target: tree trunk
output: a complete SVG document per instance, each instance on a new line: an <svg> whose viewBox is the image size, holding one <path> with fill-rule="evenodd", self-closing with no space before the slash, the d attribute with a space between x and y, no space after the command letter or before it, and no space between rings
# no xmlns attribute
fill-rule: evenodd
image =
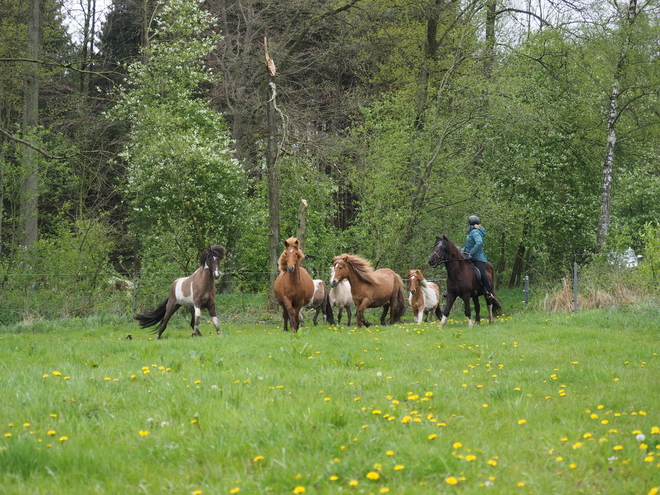
<svg viewBox="0 0 660 495"><path fill-rule="evenodd" d="M24 177L21 185L20 208L19 216L23 225L23 245L29 247L38 240L38 190L39 178L38 153L27 145L24 149ZM36 145L35 141L38 122L39 83L39 69L37 63L28 63L24 100L23 127L24 139ZM30 0L28 20L27 54L29 59L38 60L41 53L43 0Z"/></svg>
<svg viewBox="0 0 660 495"><path fill-rule="evenodd" d="M307 201L301 198L299 207L298 220L297 231L296 236L299 241L299 247L301 251L305 252L306 230L307 211L308 205Z"/></svg>
<svg viewBox="0 0 660 495"><path fill-rule="evenodd" d="M273 62L268 53L267 39L264 37L264 45L267 69L269 76L269 81L267 93L267 102L266 109L267 115L268 137L266 152L266 161L268 177L269 211L269 243L270 277L270 286L272 287L277 276L278 272L278 268L280 228L280 213L279 208L280 196L277 165L277 132L275 119L276 105L276 86L274 80L275 74L275 70L269 70L269 62Z"/></svg>

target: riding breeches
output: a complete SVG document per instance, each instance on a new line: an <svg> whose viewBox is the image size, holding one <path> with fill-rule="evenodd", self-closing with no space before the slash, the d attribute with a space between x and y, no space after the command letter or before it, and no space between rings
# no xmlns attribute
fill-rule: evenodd
<svg viewBox="0 0 660 495"><path fill-rule="evenodd" d="M491 283L487 275L486 264L485 262L476 260L471 260L472 264L479 270L481 277L481 281L487 291L491 293L493 292L493 288Z"/></svg>

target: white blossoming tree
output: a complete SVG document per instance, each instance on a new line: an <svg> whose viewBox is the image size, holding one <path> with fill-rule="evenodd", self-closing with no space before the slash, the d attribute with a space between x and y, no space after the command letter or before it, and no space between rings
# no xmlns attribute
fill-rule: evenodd
<svg viewBox="0 0 660 495"><path fill-rule="evenodd" d="M211 243L226 243L237 222L240 201L244 196L244 176L242 168L232 156L232 145L226 123L220 114L211 109L199 88L214 83L215 77L203 61L222 38L209 30L214 21L211 15L201 9L199 0L172 0L158 5L149 44L143 48L141 60L131 65L125 82L118 92L118 103L111 115L128 121L130 128L127 145L121 156L127 163L127 192L143 254L148 258L160 251L180 260L196 259L197 254Z"/></svg>

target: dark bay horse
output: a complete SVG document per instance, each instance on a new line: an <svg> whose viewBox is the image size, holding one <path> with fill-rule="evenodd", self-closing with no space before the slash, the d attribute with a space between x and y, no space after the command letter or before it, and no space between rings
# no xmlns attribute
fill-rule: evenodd
<svg viewBox="0 0 660 495"><path fill-rule="evenodd" d="M202 309L207 309L212 320L218 335L222 335L216 315L215 306L216 287L214 281L220 277L221 273L219 267L219 262L227 257L225 247L214 245L202 253L199 268L190 276L177 279L172 283L169 296L153 311L135 315L136 319L142 328L147 328L160 323L157 333L158 340L165 330L172 315L182 306L191 312L191 326L193 330L192 336L201 336L198 327Z"/></svg>
<svg viewBox="0 0 660 495"><path fill-rule="evenodd" d="M401 277L391 269L386 268L374 270L368 261L356 255L342 254L334 258L334 275L330 284L335 288L343 279L348 279L350 283L352 296L357 308L356 315L358 329L364 324L367 328L371 324L364 319L364 311L368 308L384 307L381 317L381 325L385 325L385 319L388 309L390 310L390 324L398 322L405 311L405 291Z"/></svg>
<svg viewBox="0 0 660 495"><path fill-rule="evenodd" d="M441 311L439 307L440 297L440 293L438 285L425 279L420 269L408 270L407 276L409 283L409 302L412 309L414 321L419 324L423 322L423 317L427 316L427 322L431 322L432 314L434 311L437 318L441 319Z"/></svg>
<svg viewBox="0 0 660 495"><path fill-rule="evenodd" d="M279 267L280 273L274 283L274 296L283 309L284 331L288 331L288 324L292 325L290 330L296 333L300 325L300 313L303 307L311 302L314 292L314 284L312 278L300 263L304 258L304 254L300 248L298 238L292 237L284 241L284 250L279 259Z"/></svg>
<svg viewBox="0 0 660 495"><path fill-rule="evenodd" d="M444 326L456 298L461 298L464 303L468 324L471 328L473 324L471 318L470 299L471 297L475 307L475 323L480 324L480 311L479 296L485 296L485 288L479 279L475 268L464 256L459 248L445 236L436 237L434 250L429 259L430 267L436 267L443 263L447 271L447 301L440 324ZM502 308L497 298L486 299L489 315L489 321L493 322L495 316L501 314ZM493 269L491 263L486 263L488 279L493 283Z"/></svg>

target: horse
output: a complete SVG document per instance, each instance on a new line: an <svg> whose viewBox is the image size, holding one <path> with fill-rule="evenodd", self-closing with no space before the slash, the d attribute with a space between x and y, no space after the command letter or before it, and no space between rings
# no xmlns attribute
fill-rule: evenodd
<svg viewBox="0 0 660 495"><path fill-rule="evenodd" d="M444 235L436 238L433 252L429 259L430 267L436 267L443 263L447 271L447 301L440 324L444 327L451 309L456 299L460 297L464 303L468 326L472 327L473 323L471 319L470 298L472 298L475 308L475 323L480 324L480 311L479 296L483 295L485 298L486 291L480 280L477 270L465 257L459 248ZM493 323L494 317L501 314L502 308L495 296L491 299L486 298L489 315L489 322ZM492 285L493 275L493 268L490 263L486 263L487 273Z"/></svg>
<svg viewBox="0 0 660 495"><path fill-rule="evenodd" d="M284 241L284 249L279 259L279 267L280 273L274 283L274 296L283 309L284 331L288 331L288 326L290 322L292 332L297 332L300 324L300 314L303 307L311 302L314 292L314 283L307 271L299 264L305 257L301 249L297 238L292 237Z"/></svg>
<svg viewBox="0 0 660 495"><path fill-rule="evenodd" d="M350 326L351 322L351 307L355 306L351 292L351 286L349 281L345 278L335 286L330 289L329 293L330 305L338 307L338 315L337 324L340 325L343 310L346 309L348 317L348 321L347 325ZM330 280L334 279L335 271L334 266L332 266L330 274Z"/></svg>
<svg viewBox="0 0 660 495"><path fill-rule="evenodd" d="M416 323L422 323L424 315L427 317L427 322L430 322L432 318L432 312L435 312L437 318L441 319L441 311L439 306L440 296L440 291L437 284L426 281L420 269L413 269L408 271L407 276L409 283L409 302L412 308L413 313L413 317Z"/></svg>
<svg viewBox="0 0 660 495"><path fill-rule="evenodd" d="M357 308L356 315L358 329L364 324L367 328L370 324L364 317L365 309L370 308L383 307L383 311L380 319L381 325L385 325L385 316L390 309L390 324L398 322L405 311L405 291L401 277L391 269L385 268L374 270L368 261L356 255L342 254L333 258L335 274L330 284L335 288L343 279L348 279L351 286L351 293Z"/></svg>
<svg viewBox="0 0 660 495"><path fill-rule="evenodd" d="M172 315L182 306L191 312L191 320L190 324L193 330L192 336L202 336L198 327L202 309L207 309L212 319L217 335L222 336L215 310L216 287L214 281L220 277L221 273L219 266L220 261L226 258L226 248L214 244L201 254L199 268L190 276L176 279L171 286L169 296L153 311L135 315L134 317L142 328L147 328L160 323L159 329L152 331L157 333L157 338L160 339Z"/></svg>
<svg viewBox="0 0 660 495"><path fill-rule="evenodd" d="M332 305L330 304L329 295L325 281L318 279L313 279L314 291L312 299L302 310L310 309L314 309L315 311L313 318L314 325L317 325L317 319L320 313L322 314L323 324L329 323L333 325L335 324L332 309ZM304 319L304 314L301 310L300 318L302 323Z"/></svg>

